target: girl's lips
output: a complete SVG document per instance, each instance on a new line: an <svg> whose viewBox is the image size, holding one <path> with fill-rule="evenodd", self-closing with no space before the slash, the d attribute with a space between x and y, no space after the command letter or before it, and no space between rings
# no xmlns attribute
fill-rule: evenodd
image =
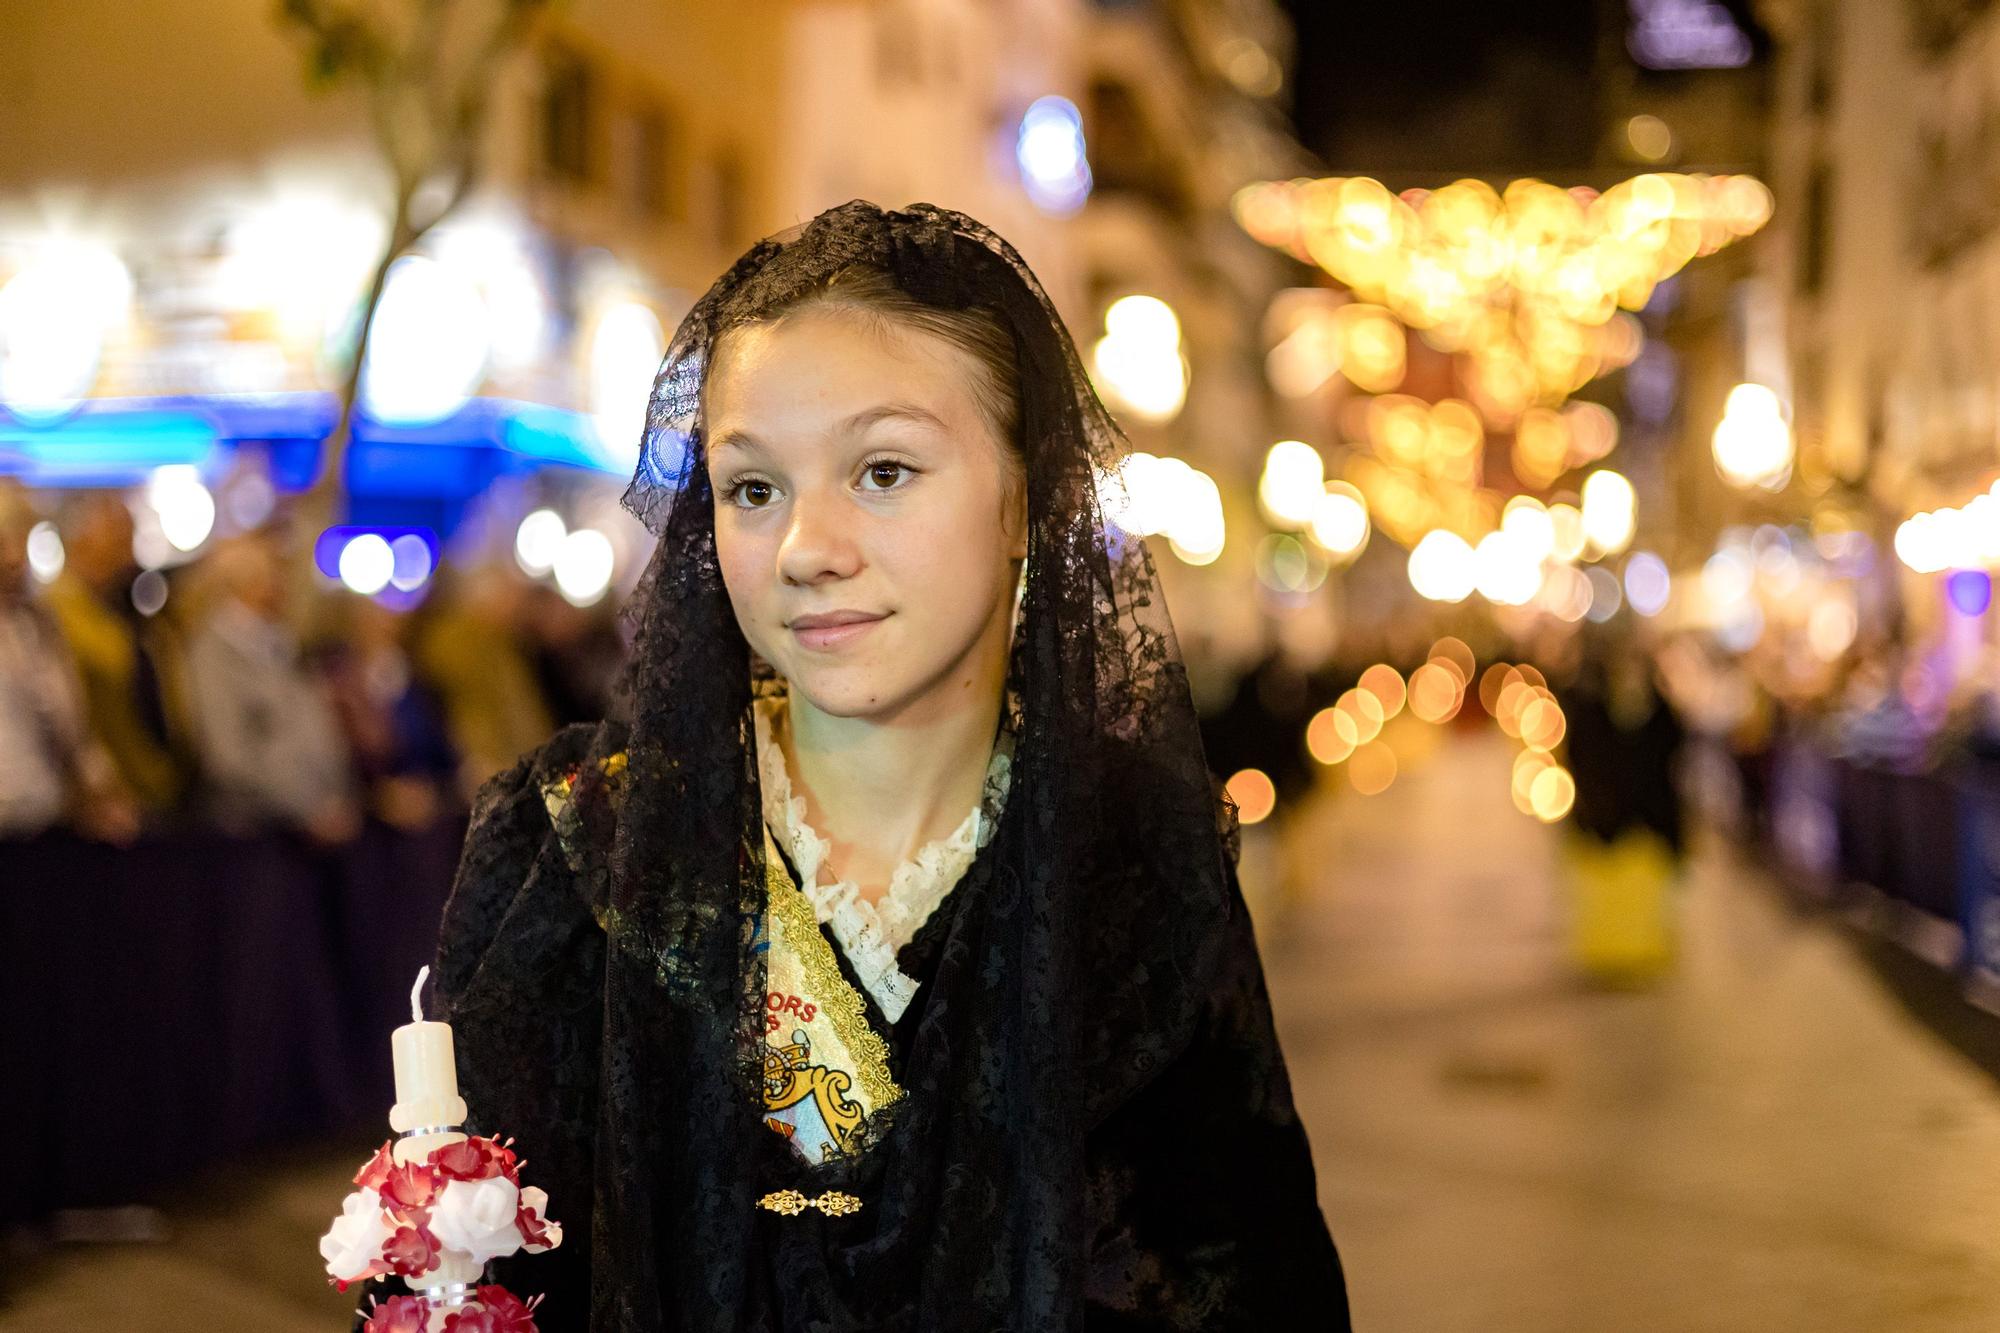
<svg viewBox="0 0 2000 1333"><path fill-rule="evenodd" d="M802 646L814 650L824 650L842 647L859 638L884 620L886 616L829 626L792 628L793 633Z"/></svg>

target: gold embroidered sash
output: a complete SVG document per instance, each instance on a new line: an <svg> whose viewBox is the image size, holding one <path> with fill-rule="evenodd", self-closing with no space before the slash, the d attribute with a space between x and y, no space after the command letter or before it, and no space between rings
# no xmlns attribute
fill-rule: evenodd
<svg viewBox="0 0 2000 1333"><path fill-rule="evenodd" d="M843 977L833 947L821 928L811 903L792 881L766 827L767 909L762 939L767 949L766 1048L764 1059L765 1123L786 1137L803 1160L817 1164L850 1154L858 1145L858 1134L871 1118L904 1096L890 1074L887 1042L869 1023L863 998Z"/></svg>

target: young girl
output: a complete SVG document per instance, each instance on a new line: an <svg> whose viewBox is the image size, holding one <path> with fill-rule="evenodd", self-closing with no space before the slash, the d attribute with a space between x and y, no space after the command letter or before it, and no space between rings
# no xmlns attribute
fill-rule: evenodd
<svg viewBox="0 0 2000 1333"><path fill-rule="evenodd" d="M691 310L659 374L629 505L660 538L636 602L638 636L620 720L566 730L483 791L440 939L438 998L457 1035L462 1087L481 1129L515 1136L571 1240L553 1253L497 1264L496 1281L547 1296L545 1330L1346 1329L1346 1294L1268 1010L1261 965L1235 877L1235 814L1208 774L1178 650L1145 545L1103 522L1096 493L1123 446L1042 289L1011 246L969 217L924 205L890 213L858 200L751 248Z"/></svg>

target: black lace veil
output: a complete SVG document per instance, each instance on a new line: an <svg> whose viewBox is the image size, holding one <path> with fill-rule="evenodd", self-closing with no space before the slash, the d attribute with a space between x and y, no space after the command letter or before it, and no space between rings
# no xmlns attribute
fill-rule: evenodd
<svg viewBox="0 0 2000 1333"><path fill-rule="evenodd" d="M752 721L753 657L734 619L717 561L700 389L719 334L782 307L851 264L879 267L923 304L990 310L1012 335L1020 371L1030 537L1008 683L1020 706L1012 789L992 862L952 937L963 977L920 1035L904 1081L912 1092L875 1154L882 1180L857 1242L813 1259L793 1279L832 1327L1074 1329L1083 1319L1083 1136L1187 1043L1231 905L1234 813L1209 779L1181 659L1146 544L1105 523L1097 487L1126 449L1049 298L1011 245L969 216L925 204L893 212L856 200L753 246L698 300L677 331L653 390L640 463L624 500L659 538L636 598L623 802L595 888L608 936L592 1250L593 1328L738 1329L748 1289L760 1160L763 961L751 946L766 887Z"/></svg>

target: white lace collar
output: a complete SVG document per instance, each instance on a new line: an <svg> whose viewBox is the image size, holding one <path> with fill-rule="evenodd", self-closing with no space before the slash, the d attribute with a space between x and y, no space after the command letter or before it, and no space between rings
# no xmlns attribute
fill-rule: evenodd
<svg viewBox="0 0 2000 1333"><path fill-rule="evenodd" d="M1009 788L1014 737L1010 729L1001 729L988 767L981 799L951 834L926 844L895 869L885 892L873 904L860 897L858 885L849 880L820 883L830 843L806 821L804 796L795 796L781 746L775 741L774 718L789 705L786 693L776 692L756 699L754 709L764 819L790 856L820 922L830 925L837 942L861 981L892 1024L900 1018L919 985L897 966L897 954L916 934L959 881L979 850L991 840Z"/></svg>

